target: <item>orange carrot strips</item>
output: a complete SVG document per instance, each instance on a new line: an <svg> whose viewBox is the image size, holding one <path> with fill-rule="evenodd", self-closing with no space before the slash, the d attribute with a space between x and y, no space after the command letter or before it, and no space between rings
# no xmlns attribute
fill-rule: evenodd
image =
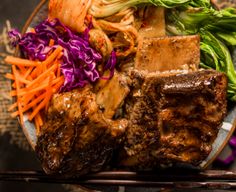
<svg viewBox="0 0 236 192"><path fill-rule="evenodd" d="M18 80L17 74L17 70L15 65L12 65L12 70L14 77L15 75L16 89L17 94L19 91L20 84ZM23 116L22 107L20 101L21 100L17 97L18 108L20 119L21 124L23 124Z"/></svg>
<svg viewBox="0 0 236 192"><path fill-rule="evenodd" d="M40 91L48 87L48 83L44 83L39 86L31 89L32 88L25 88L19 89L19 90L18 94L16 90L11 91L10 94L12 96L21 96L33 93L39 91ZM54 84L57 83L63 79L65 78L62 77L60 77L55 79L51 82Z"/></svg>
<svg viewBox="0 0 236 192"><path fill-rule="evenodd" d="M31 82L27 80L22 77L18 74L19 76L18 75L18 80L23 83L28 84ZM15 79L14 75L8 73L4 76L7 78L12 80L16 80Z"/></svg>
<svg viewBox="0 0 236 192"><path fill-rule="evenodd" d="M8 109L8 111L13 111L18 105L18 103L16 101L15 103L11 105Z"/></svg>
<svg viewBox="0 0 236 192"><path fill-rule="evenodd" d="M15 80L14 75L8 73L4 76L7 78L13 80Z"/></svg>
<svg viewBox="0 0 236 192"><path fill-rule="evenodd" d="M43 120L41 114L43 109L46 110L48 109L50 100L55 92L57 93L64 82L64 78L61 74L60 65L60 59L63 54L63 48L59 45L55 50L48 54L48 56L45 61L41 62L18 58L17 57L9 56L5 58L5 62L6 62L12 65L12 74L8 73L5 76L5 77L14 81L12 84L13 89L10 93L11 96L16 97L16 102L10 106L8 110L12 112L11 115L13 117L19 116L21 124L23 124L23 114L26 113L28 114L28 118L30 121L34 121L36 128L37 135L40 133L40 128L43 124ZM52 46L55 44L54 40L50 40L49 44Z"/></svg>
<svg viewBox="0 0 236 192"><path fill-rule="evenodd" d="M33 111L29 116L29 120L31 121L35 116L36 115L38 114L40 110L44 108L50 100L51 97L53 93L51 87L53 75L50 74L49 81L48 89L46 91L46 95L43 101L38 105L36 107Z"/></svg>
<svg viewBox="0 0 236 192"><path fill-rule="evenodd" d="M33 66L37 66L41 64L41 62L28 60L29 59L24 59L11 56L7 56L5 59L5 62L8 63L13 64L11 65L24 66L30 67Z"/></svg>
<svg viewBox="0 0 236 192"><path fill-rule="evenodd" d="M55 42L54 39L50 39L49 44L50 47L54 45Z"/></svg>
<svg viewBox="0 0 236 192"><path fill-rule="evenodd" d="M52 54L48 56L48 57L44 62L43 60L42 64L47 66L48 65L53 62L58 55L58 54L62 52L63 48L60 46L58 46L53 52Z"/></svg>
<svg viewBox="0 0 236 192"><path fill-rule="evenodd" d="M52 66L48 69L45 71L35 79L29 83L26 87L31 87L36 84L43 81L47 76L48 78L48 74L52 71L56 69L57 67L58 66L54 65Z"/></svg>
<svg viewBox="0 0 236 192"><path fill-rule="evenodd" d="M30 32L35 33L36 33L35 29L33 27L32 29L31 27Z"/></svg>
<svg viewBox="0 0 236 192"><path fill-rule="evenodd" d="M38 104L40 102L43 100L46 94L45 93L41 95L29 103L25 105L22 109L22 111L23 113L27 111ZM15 111L17 112L14 112L10 115L13 117L15 117L19 115L19 111Z"/></svg>

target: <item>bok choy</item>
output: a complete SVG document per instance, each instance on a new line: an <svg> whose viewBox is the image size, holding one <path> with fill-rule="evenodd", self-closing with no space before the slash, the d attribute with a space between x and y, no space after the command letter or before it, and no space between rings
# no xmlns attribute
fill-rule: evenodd
<svg viewBox="0 0 236 192"><path fill-rule="evenodd" d="M99 18L104 17L110 16L118 12L123 9L136 6L140 4L145 4L149 3L153 4L157 6L163 6L161 7L171 8L182 5L186 4L192 1L193 0L94 0L89 11L89 13L95 17Z"/></svg>
<svg viewBox="0 0 236 192"><path fill-rule="evenodd" d="M236 45L236 10L233 8L228 8L221 10L215 10L211 5L207 3L207 0L199 1L201 0L197 0L188 4L188 5L169 10L167 14L167 30L169 34L174 35L180 35L199 34L201 38L200 48L201 50L201 67L206 68L211 68L223 72L227 75L228 79L228 98L233 101L236 101L236 74L234 66L231 55L229 50Z"/></svg>

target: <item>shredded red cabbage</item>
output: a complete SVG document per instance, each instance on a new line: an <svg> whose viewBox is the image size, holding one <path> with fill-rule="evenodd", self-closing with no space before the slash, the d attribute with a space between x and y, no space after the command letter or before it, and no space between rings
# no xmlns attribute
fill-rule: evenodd
<svg viewBox="0 0 236 192"><path fill-rule="evenodd" d="M113 50L111 53L111 54L104 68L104 70L108 70L109 68L110 72L110 77L109 78L113 77L115 69L116 61L116 52Z"/></svg>
<svg viewBox="0 0 236 192"><path fill-rule="evenodd" d="M236 158L236 136L233 135L230 139L228 143L228 147L229 145L228 150L226 154L225 153L223 157L218 157L216 160L216 162L222 164L220 165L228 166L233 163L234 163L234 162Z"/></svg>
<svg viewBox="0 0 236 192"><path fill-rule="evenodd" d="M114 50L111 52L111 54L105 66L104 67L104 71L106 70L110 70L110 74L109 77L102 77L102 79L106 79L107 80L113 77L115 69L115 66L117 62L116 53Z"/></svg>
<svg viewBox="0 0 236 192"><path fill-rule="evenodd" d="M232 148L236 150L236 136L232 136L229 141L229 144Z"/></svg>
<svg viewBox="0 0 236 192"><path fill-rule="evenodd" d="M63 57L63 62L61 65L61 70L65 78L64 84L61 88L60 92L69 91L78 87L84 87L87 83L91 82L95 82L100 76L96 68L97 64L101 61L102 57L97 51L90 47L89 42L89 30L85 30L84 35L79 35L73 32L68 28L61 23L57 18L53 20L45 20L35 27L35 32L29 32L25 34L21 37L20 33L18 31L14 30L9 33L9 37L11 41L13 46L19 45L21 50L29 59L34 60L38 60L42 61L46 59L47 54L52 50L53 50L59 45L64 48ZM111 76L113 76L116 62L116 56L114 50L111 54L110 58L104 68L111 70ZM55 42L54 46L49 47L49 42L52 38Z"/></svg>

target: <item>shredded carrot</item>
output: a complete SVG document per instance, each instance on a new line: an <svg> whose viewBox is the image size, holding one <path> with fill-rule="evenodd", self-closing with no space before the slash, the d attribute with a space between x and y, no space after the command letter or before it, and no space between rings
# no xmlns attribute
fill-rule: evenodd
<svg viewBox="0 0 236 192"><path fill-rule="evenodd" d="M45 107L49 101L53 93L51 89L52 82L53 76L54 75L50 74L49 81L48 89L46 91L46 95L43 101L38 105L36 107L33 111L29 117L30 122L39 112L39 111Z"/></svg>
<svg viewBox="0 0 236 192"><path fill-rule="evenodd" d="M34 66L34 67L39 65L42 63L38 61L33 61L26 59L19 58L11 56L7 56L5 59L5 62L13 65L21 66L25 66L29 67ZM23 69L25 68L21 67L21 70L25 71Z"/></svg>
<svg viewBox="0 0 236 192"><path fill-rule="evenodd" d="M24 76L23 76L26 80L29 76L30 78L30 73L32 72L33 68L34 67L29 67ZM30 80L32 80L32 78L27 79Z"/></svg>
<svg viewBox="0 0 236 192"><path fill-rule="evenodd" d="M31 82L25 79L23 78L25 77L21 77L18 73L19 77L18 75L18 80L23 83L28 84ZM4 76L7 78L12 80L16 80L15 79L14 75L8 73Z"/></svg>
<svg viewBox="0 0 236 192"><path fill-rule="evenodd" d="M45 71L35 79L29 83L26 87L31 87L38 83L43 81L47 76L48 78L48 74L57 68L57 67L58 66L54 65L52 66L48 69Z"/></svg>
<svg viewBox="0 0 236 192"><path fill-rule="evenodd" d="M15 77L16 87L16 91L18 94L19 90L20 84L17 77L17 70L15 65L12 65L12 71ZM20 119L21 124L23 124L23 116L22 107L20 101L19 97L18 99L17 97L18 108Z"/></svg>
<svg viewBox="0 0 236 192"><path fill-rule="evenodd" d="M55 92L57 93L64 82L64 78L61 73L60 66L63 48L59 45L55 50L48 54L46 60L42 62L19 58L11 56L7 56L4 61L12 65L12 74L8 73L4 76L13 81L12 85L13 89L10 93L11 96L16 97L16 102L9 107L8 111L12 111L11 116L15 117L19 116L21 124L23 124L23 117L24 113L28 113L28 120L35 122L36 132L38 135L40 132L40 127L43 126L43 120L42 115L44 111L48 109L50 100ZM55 42L51 39L49 43L50 46L53 46Z"/></svg>
<svg viewBox="0 0 236 192"><path fill-rule="evenodd" d="M8 73L4 76L7 78L13 80L15 80L14 75Z"/></svg>
<svg viewBox="0 0 236 192"><path fill-rule="evenodd" d="M8 111L13 111L16 107L17 109L18 104L16 101L15 103L11 105L8 109Z"/></svg>
<svg viewBox="0 0 236 192"><path fill-rule="evenodd" d="M18 96L16 95L20 96L27 95L35 92L40 91L47 88L48 86L48 78L47 80L46 78L47 82L44 81L41 85L32 89L33 88L25 88L19 89L18 94L16 90L11 91L10 94L12 96ZM53 84L55 84L62 80L63 79L65 78L62 77L58 77L60 78L57 78L53 80L52 81Z"/></svg>
<svg viewBox="0 0 236 192"><path fill-rule="evenodd" d="M53 62L58 55L58 54L62 52L63 48L60 46L58 46L50 56L44 61L43 60L43 64L47 66L48 65L51 63L53 63Z"/></svg>
<svg viewBox="0 0 236 192"><path fill-rule="evenodd" d="M23 113L27 111L35 106L41 101L42 101L45 96L45 93L41 95L26 105L22 108L22 111ZM13 117L15 117L19 115L19 111L17 111L13 113L10 115Z"/></svg>
<svg viewBox="0 0 236 192"><path fill-rule="evenodd" d="M54 45L55 42L54 39L50 39L49 44L50 47Z"/></svg>
<svg viewBox="0 0 236 192"><path fill-rule="evenodd" d="M23 76L24 79L28 80L32 80L32 76L31 78L30 74L33 69L33 67L29 67L29 68ZM15 81L12 85L13 88L15 88Z"/></svg>
<svg viewBox="0 0 236 192"><path fill-rule="evenodd" d="M43 124L43 121L40 113L37 114L37 115L39 122L40 128Z"/></svg>
<svg viewBox="0 0 236 192"><path fill-rule="evenodd" d="M62 52L58 55L58 59L61 59L62 55L63 57L63 52Z"/></svg>
<svg viewBox="0 0 236 192"><path fill-rule="evenodd" d="M30 122L31 121L39 111L45 107L48 102L49 102L52 95L52 90L49 89L47 93L45 98L44 99L33 111L29 117Z"/></svg>
<svg viewBox="0 0 236 192"><path fill-rule="evenodd" d="M35 33L36 33L35 29L33 27L32 29L31 27L30 32Z"/></svg>

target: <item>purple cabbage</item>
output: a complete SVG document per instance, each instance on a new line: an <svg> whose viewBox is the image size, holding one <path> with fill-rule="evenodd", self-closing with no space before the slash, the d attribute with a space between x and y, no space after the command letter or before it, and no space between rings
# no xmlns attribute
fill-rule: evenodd
<svg viewBox="0 0 236 192"><path fill-rule="evenodd" d="M11 41L13 46L19 45L21 50L29 59L34 60L38 60L42 61L45 60L48 53L53 50L59 45L63 47L64 49L61 67L61 70L65 78L64 84L61 88L60 92L69 91L78 87L83 87L90 82L94 82L101 77L100 76L97 70L97 66L102 58L100 54L89 45L89 29L85 30L84 34L80 35L73 32L61 23L57 18L53 20L45 20L35 27L35 33L31 32L26 33L21 37L20 33L14 30L9 33L9 37ZM110 77L113 76L116 62L116 56L114 50L104 68L111 71ZM55 42L54 46L49 47L49 42L52 38Z"/></svg>
<svg viewBox="0 0 236 192"><path fill-rule="evenodd" d="M20 33L17 29L14 29L8 32L8 36L9 40L13 47L16 47L19 42L21 38L21 34Z"/></svg>
<svg viewBox="0 0 236 192"><path fill-rule="evenodd" d="M113 50L111 53L111 54L105 66L104 67L104 71L106 70L110 70L110 74L109 77L102 77L102 79L107 79L107 80L113 77L115 69L115 66L117 62L116 52Z"/></svg>
<svg viewBox="0 0 236 192"><path fill-rule="evenodd" d="M233 135L230 139L228 143L228 147L227 145L224 150L228 149L223 156L223 158L221 154L216 160L216 162L221 164L222 165L228 166L233 163L234 163L234 162L236 158L236 136Z"/></svg>

